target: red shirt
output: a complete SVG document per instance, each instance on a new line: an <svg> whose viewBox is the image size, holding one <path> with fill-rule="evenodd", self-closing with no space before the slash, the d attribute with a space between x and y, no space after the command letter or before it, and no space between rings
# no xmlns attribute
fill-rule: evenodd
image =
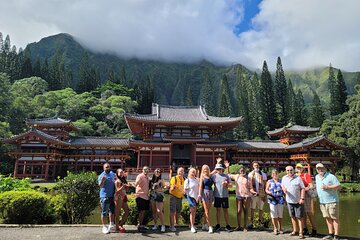
<svg viewBox="0 0 360 240"><path fill-rule="evenodd" d="M310 184L308 183L312 183L312 181L311 176L307 173L302 173L301 175L300 173L300 178L301 178L303 182L305 187L306 187Z"/></svg>

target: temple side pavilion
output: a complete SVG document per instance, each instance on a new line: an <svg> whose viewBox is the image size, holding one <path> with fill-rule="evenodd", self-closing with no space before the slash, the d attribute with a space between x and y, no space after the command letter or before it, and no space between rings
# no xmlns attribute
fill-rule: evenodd
<svg viewBox="0 0 360 240"><path fill-rule="evenodd" d="M287 165L293 165L299 162L306 166L309 172L319 162L333 166L340 158L333 155L333 151L342 150L344 147L329 140L324 136L309 136L317 133L320 129L295 125L266 132L272 140L248 141L220 140L223 134L241 124L242 117L210 117L202 106L190 107L153 104L151 114L125 114L125 120L134 138L130 139L84 136L86 137L73 136L69 133L79 131L71 122L59 118L33 119L27 121L30 130L24 133L4 140L4 142L15 146L14 150L9 153L15 160L14 176L53 179L57 176L66 174L66 170L75 171L86 170L101 171L103 163L110 162L113 168L125 168L131 172L139 172L143 166L147 165L152 170L160 167L165 173L179 166L195 166L200 168L204 164L208 164L211 168L215 166L216 160L219 154L225 159L233 163L248 165L257 160L264 169L272 167L283 169ZM131 157L135 159L136 167L129 167L128 162Z"/></svg>

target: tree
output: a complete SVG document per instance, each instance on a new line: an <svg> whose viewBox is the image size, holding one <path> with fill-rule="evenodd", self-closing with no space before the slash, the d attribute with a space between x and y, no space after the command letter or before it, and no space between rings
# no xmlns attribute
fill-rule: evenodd
<svg viewBox="0 0 360 240"><path fill-rule="evenodd" d="M329 70L328 87L329 88L330 96L329 108L331 117L332 116L334 116L338 114L337 110L336 97L336 81L335 77L334 70L331 64L330 63Z"/></svg>
<svg viewBox="0 0 360 240"><path fill-rule="evenodd" d="M224 74L220 84L220 98L218 110L219 110L219 116L223 117L231 115L232 109L230 97L230 90L227 78L228 77Z"/></svg>
<svg viewBox="0 0 360 240"><path fill-rule="evenodd" d="M319 97L315 91L313 91L314 95L310 111L309 122L310 126L315 127L320 127L325 119L323 109Z"/></svg>
<svg viewBox="0 0 360 240"><path fill-rule="evenodd" d="M295 113L296 101L295 103L296 96L293 87L292 82L289 78L287 86L287 105L289 120L289 122L295 122Z"/></svg>
<svg viewBox="0 0 360 240"><path fill-rule="evenodd" d="M99 83L98 83L96 71L95 69L91 67L89 60L89 57L87 52L86 51L83 55L79 69L79 80L76 91L77 90L79 92L92 91L96 89Z"/></svg>
<svg viewBox="0 0 360 240"><path fill-rule="evenodd" d="M295 116L295 123L301 125L306 125L307 113L305 107L305 103L303 98L302 91L299 89L295 97L295 106L294 110Z"/></svg>
<svg viewBox="0 0 360 240"><path fill-rule="evenodd" d="M200 100L200 105L205 106L206 110L209 115L213 115L215 113L213 91L212 85L211 81L209 77L209 71L206 67L203 77L203 80L201 89Z"/></svg>
<svg viewBox="0 0 360 240"><path fill-rule="evenodd" d="M278 57L277 61L277 65L275 77L275 90L276 102L279 109L279 122L280 126L285 126L288 122L288 113L286 101L287 99L287 85L285 76L280 57Z"/></svg>
<svg viewBox="0 0 360 240"><path fill-rule="evenodd" d="M347 111L348 111L348 106L346 102L347 98L347 91L345 83L341 70L339 68L336 82L336 110L337 114L341 114Z"/></svg>
<svg viewBox="0 0 360 240"><path fill-rule="evenodd" d="M262 118L267 129L274 129L278 126L276 114L275 100L274 95L272 79L270 72L269 73L268 67L266 61L264 61L263 66L260 82L260 99L262 114Z"/></svg>
<svg viewBox="0 0 360 240"><path fill-rule="evenodd" d="M185 103L186 106L192 106L194 105L193 98L193 94L191 88L191 86L189 86L186 94Z"/></svg>
<svg viewBox="0 0 360 240"><path fill-rule="evenodd" d="M10 79L8 75L0 72L0 122L4 122L10 120L9 117L9 111L10 113L12 98L11 100L10 87L11 89Z"/></svg>

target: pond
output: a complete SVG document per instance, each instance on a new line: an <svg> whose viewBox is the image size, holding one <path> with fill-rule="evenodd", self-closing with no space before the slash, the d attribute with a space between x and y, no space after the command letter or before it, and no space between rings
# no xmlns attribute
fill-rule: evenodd
<svg viewBox="0 0 360 240"><path fill-rule="evenodd" d="M360 237L360 222L357 220L360 219L360 193L340 193L340 219L341 235L346 236ZM327 227L325 221L322 217L318 202L315 203L316 209L316 220L318 232L321 234L327 234ZM235 227L237 223L236 217L235 196L231 194L229 201L230 206L229 213L230 222L231 226ZM165 224L169 226L169 201L168 195L165 195L164 209L165 219ZM100 224L100 208L97 208L89 219L89 223L96 224ZM287 210L284 210L284 217L283 221L284 229L291 229L291 222ZM211 215L212 223L216 223L215 211L212 207ZM269 208L268 204L265 204L264 211L269 212ZM222 217L221 225L225 227L225 223Z"/></svg>

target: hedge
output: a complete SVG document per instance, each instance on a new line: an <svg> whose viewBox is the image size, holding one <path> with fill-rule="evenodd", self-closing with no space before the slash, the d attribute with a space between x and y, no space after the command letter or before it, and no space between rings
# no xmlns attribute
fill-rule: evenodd
<svg viewBox="0 0 360 240"><path fill-rule="evenodd" d="M8 191L0 194L0 213L1 217L5 223L18 224L44 224L55 223L56 219L55 212L51 203L51 197L43 193L38 192L33 190L27 191Z"/></svg>

